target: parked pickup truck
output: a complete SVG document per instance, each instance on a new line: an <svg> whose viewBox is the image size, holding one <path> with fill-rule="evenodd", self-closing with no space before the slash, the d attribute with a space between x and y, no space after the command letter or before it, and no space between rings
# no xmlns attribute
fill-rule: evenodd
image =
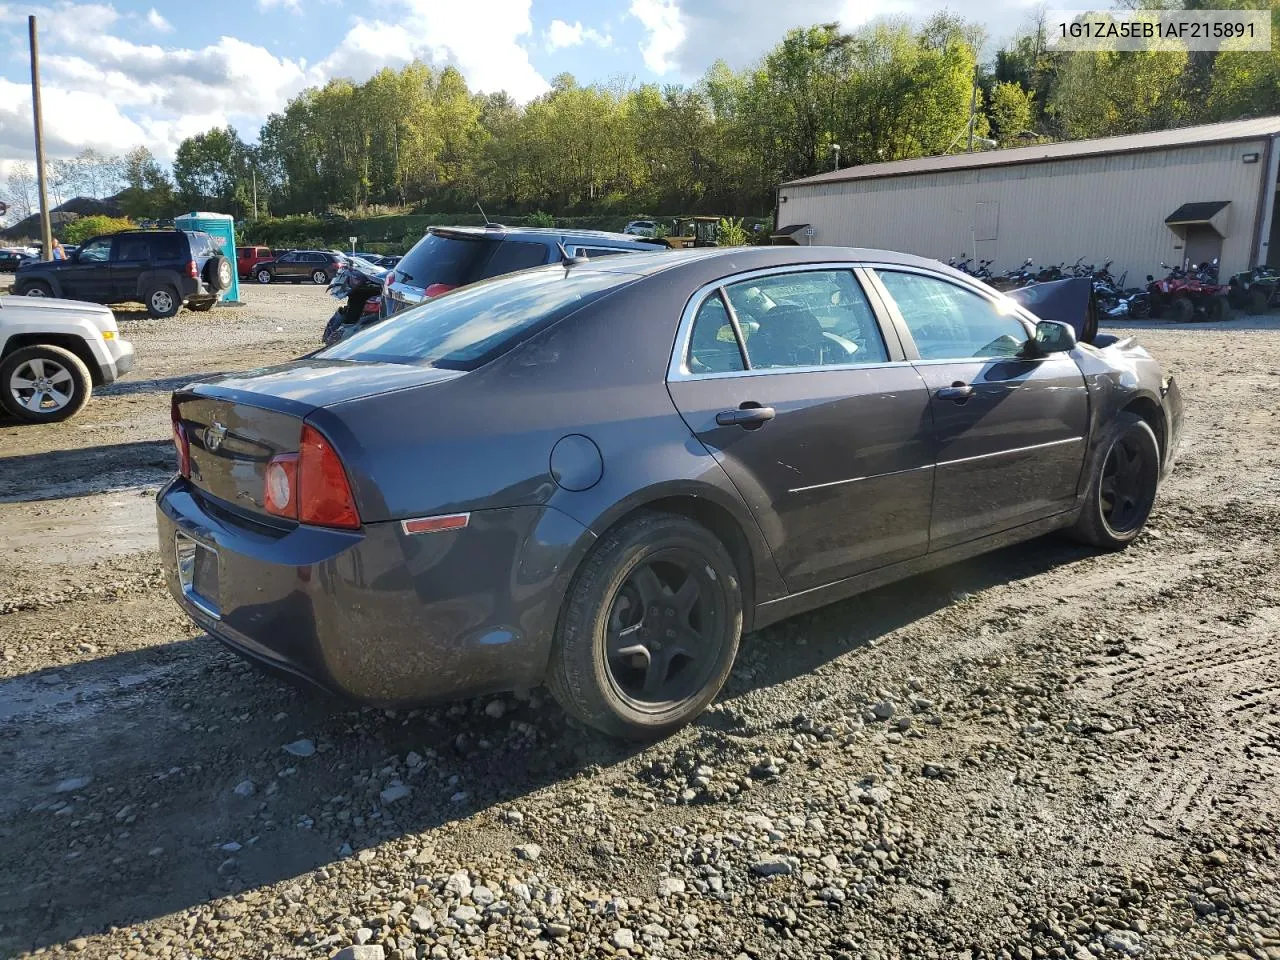
<svg viewBox="0 0 1280 960"><path fill-rule="evenodd" d="M93 387L109 384L133 368L134 346L121 337L112 310L98 304L64 299L0 296L0 407L11 416L26 422L57 422L73 416L89 401Z"/></svg>

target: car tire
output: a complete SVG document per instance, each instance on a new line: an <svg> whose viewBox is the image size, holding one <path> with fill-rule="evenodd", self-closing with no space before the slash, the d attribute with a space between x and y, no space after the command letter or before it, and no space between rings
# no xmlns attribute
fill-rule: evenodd
<svg viewBox="0 0 1280 960"><path fill-rule="evenodd" d="M53 292L51 286L46 281L38 280L34 280L22 285L20 289L20 295L35 297L53 297Z"/></svg>
<svg viewBox="0 0 1280 960"><path fill-rule="evenodd" d="M329 281L327 272L323 270L315 270L311 275L312 283L319 285L327 285Z"/></svg>
<svg viewBox="0 0 1280 960"><path fill-rule="evenodd" d="M1269 304L1267 291L1258 287L1254 287L1248 291L1245 309L1249 315L1258 315L1265 312Z"/></svg>
<svg viewBox="0 0 1280 960"><path fill-rule="evenodd" d="M16 349L0 362L0 406L17 419L31 423L50 423L65 420L79 412L89 400L92 392L92 380L89 370L80 358L66 348L50 345L33 345ZM37 407L29 406L38 393ZM47 385L47 389L34 389L36 384Z"/></svg>
<svg viewBox="0 0 1280 960"><path fill-rule="evenodd" d="M203 272L203 277L206 287L214 293L220 293L230 288L234 279L234 269L231 263L225 256L215 255L207 260Z"/></svg>
<svg viewBox="0 0 1280 960"><path fill-rule="evenodd" d="M1151 426L1135 413L1122 412L1117 415L1099 449L1085 505L1072 531L1074 538L1104 550L1122 550L1141 533L1154 504L1160 477L1160 447Z"/></svg>
<svg viewBox="0 0 1280 960"><path fill-rule="evenodd" d="M705 527L683 516L655 512L640 514L605 534L580 566L569 589L557 627L547 681L553 695L570 716L609 735L632 740L648 740L668 735L696 718L720 691L733 665L742 632L743 604L739 574L724 544Z"/></svg>
<svg viewBox="0 0 1280 960"><path fill-rule="evenodd" d="M259 270L256 274L257 281L261 284L271 284L273 277L271 271L267 270Z"/></svg>
<svg viewBox="0 0 1280 960"><path fill-rule="evenodd" d="M181 297L173 286L166 284L160 284L150 288L145 295L144 303L148 314L151 318L158 319L168 318L177 314L181 306Z"/></svg>
<svg viewBox="0 0 1280 960"><path fill-rule="evenodd" d="M1188 297L1182 296L1178 296L1173 299L1170 305L1169 314L1169 319L1174 322L1183 323L1189 322L1194 318L1195 310L1194 304Z"/></svg>

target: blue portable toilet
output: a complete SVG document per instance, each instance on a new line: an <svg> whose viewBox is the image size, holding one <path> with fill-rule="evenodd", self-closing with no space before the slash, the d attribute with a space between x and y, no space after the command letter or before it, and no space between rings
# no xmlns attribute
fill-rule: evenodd
<svg viewBox="0 0 1280 960"><path fill-rule="evenodd" d="M207 212L194 212L174 218L175 228L206 232L212 236L221 246L223 255L231 261L233 278L231 286L219 295L219 301L226 303L240 303L239 290L239 282L234 232L234 218L226 214Z"/></svg>

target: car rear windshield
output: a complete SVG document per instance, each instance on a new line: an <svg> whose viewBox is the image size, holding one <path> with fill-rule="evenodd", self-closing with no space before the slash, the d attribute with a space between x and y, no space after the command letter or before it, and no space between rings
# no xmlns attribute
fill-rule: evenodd
<svg viewBox="0 0 1280 960"><path fill-rule="evenodd" d="M637 279L634 275L602 271L569 271L559 265L501 277L462 288L419 305L377 325L366 328L318 354L320 358L429 364L449 369L472 370L502 354L520 342L584 306Z"/></svg>
<svg viewBox="0 0 1280 960"><path fill-rule="evenodd" d="M454 287L467 285L481 279L486 265L501 242L497 238L433 233L428 234L408 252L397 267L397 272L403 280L423 289L434 284L443 284Z"/></svg>

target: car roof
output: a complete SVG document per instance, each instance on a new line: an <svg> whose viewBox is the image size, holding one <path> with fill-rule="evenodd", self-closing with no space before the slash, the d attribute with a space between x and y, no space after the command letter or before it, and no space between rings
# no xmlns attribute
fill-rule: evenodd
<svg viewBox="0 0 1280 960"><path fill-rule="evenodd" d="M764 246L701 248L636 254L624 257L609 257L576 265L573 269L647 276L686 268L698 272L716 272L721 275L794 265L836 263L882 263L923 268L938 273L972 281L972 277L936 260L898 252L871 248L807 246Z"/></svg>
<svg viewBox="0 0 1280 960"><path fill-rule="evenodd" d="M505 239L520 236L563 239L605 240L634 249L644 249L653 247L652 242L621 233L587 229L568 229L537 227L511 227L493 224L489 226L443 226L430 228L432 232L443 234L465 234L473 236L486 236Z"/></svg>

